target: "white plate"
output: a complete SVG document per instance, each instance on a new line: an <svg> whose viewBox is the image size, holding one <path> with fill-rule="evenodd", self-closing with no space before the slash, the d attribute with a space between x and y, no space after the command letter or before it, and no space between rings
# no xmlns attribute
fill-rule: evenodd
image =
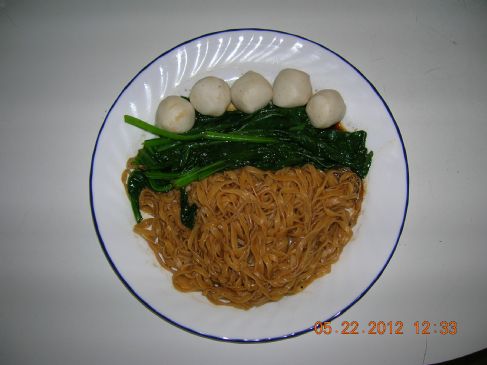
<svg viewBox="0 0 487 365"><path fill-rule="evenodd" d="M93 220L102 247L110 264L125 286L149 309L160 317L186 330L215 339L235 341L268 341L290 337L311 331L316 321L332 320L342 314L362 297L380 276L395 250L403 227L408 201L408 171L406 155L399 129L387 105L372 84L352 65L336 53L321 45L298 36L276 31L255 29L240 29L208 34L186 42L164 53L146 66L124 88L111 107L101 127L93 153L90 180L90 189ZM148 135L123 122L123 115L128 114L153 122L156 109L161 99L169 94L188 95L191 87L200 78L210 75L221 77L230 83L248 70L260 72L272 82L279 70L288 67L300 69L310 74L314 89L333 88L341 91L348 108L344 123L351 130L363 129L368 132L367 147L375 152L367 181L367 188L361 216L355 230L354 238L346 247L331 273L317 280L301 293L246 311L211 304L200 293L181 293L172 286L170 274L161 268L143 239L133 233L134 218L120 178L127 159L135 154Z"/></svg>

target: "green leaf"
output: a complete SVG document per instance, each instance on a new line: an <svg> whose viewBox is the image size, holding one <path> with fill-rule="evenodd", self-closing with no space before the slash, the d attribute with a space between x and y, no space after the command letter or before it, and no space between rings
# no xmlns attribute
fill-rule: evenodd
<svg viewBox="0 0 487 365"><path fill-rule="evenodd" d="M252 166L265 170L276 170L285 167L302 166L309 163L320 169L347 167L363 178L367 175L371 164L373 153L366 148L366 131L347 132L335 128L317 129L311 125L304 107L290 108L280 108L270 104L264 108L252 114L245 114L239 111L226 112L221 117L209 117L197 113L195 126L191 131L182 134L170 133L131 116L125 116L125 122L159 136L145 141L134 161L139 167L129 176L129 194L136 219L140 221L141 217L138 208L138 197L144 186L162 192L177 188L183 188L194 181L203 179L217 172L248 166ZM185 223L189 228L197 206L188 204L184 189L181 189L182 200Z"/></svg>

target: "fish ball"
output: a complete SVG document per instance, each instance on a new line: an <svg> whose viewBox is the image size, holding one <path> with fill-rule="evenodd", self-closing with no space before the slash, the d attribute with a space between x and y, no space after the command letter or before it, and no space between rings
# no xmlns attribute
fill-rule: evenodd
<svg viewBox="0 0 487 365"><path fill-rule="evenodd" d="M156 114L156 125L165 130L176 133L183 133L189 131L193 126L195 122L195 110L189 101L179 96L169 96L162 100L158 107Z"/></svg>
<svg viewBox="0 0 487 365"><path fill-rule="evenodd" d="M273 102L276 106L288 108L306 105L312 95L312 88L309 74L299 70L293 69L285 69L280 71L275 80L273 86Z"/></svg>
<svg viewBox="0 0 487 365"><path fill-rule="evenodd" d="M317 92L311 97L306 107L306 111L312 125L317 128L328 128L341 121L346 113L346 106L342 97L338 91L330 89L325 89Z"/></svg>
<svg viewBox="0 0 487 365"><path fill-rule="evenodd" d="M237 80L231 87L231 99L236 108L246 113L252 113L266 106L272 99L273 92L271 84L261 75L253 71L249 71Z"/></svg>
<svg viewBox="0 0 487 365"><path fill-rule="evenodd" d="M193 87L190 94L190 101L194 108L201 114L211 116L221 116L226 110L231 101L231 95L229 87L225 81L217 77L209 76L198 81Z"/></svg>

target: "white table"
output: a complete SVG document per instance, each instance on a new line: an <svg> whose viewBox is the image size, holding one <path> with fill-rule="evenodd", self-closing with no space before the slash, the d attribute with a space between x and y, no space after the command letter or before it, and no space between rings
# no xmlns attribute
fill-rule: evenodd
<svg viewBox="0 0 487 365"><path fill-rule="evenodd" d="M487 283L486 164L487 26L487 3L483 1L303 1L299 2L214 0L204 3L182 0L173 3L158 1L0 1L0 345L0 364L152 363L231 364L269 363L273 364L304 363L423 364L447 360L485 348L487 344ZM258 27L283 30L320 42L352 61L375 85L390 106L401 129L409 156L411 185L409 214L399 246L384 274L363 299L339 319L367 323L372 320L404 321L405 335L319 336L312 333L276 343L245 345L216 342L181 331L147 311L120 283L103 255L92 225L88 195L88 176L92 149L100 126L109 107L124 85L140 68L162 52L186 40L207 32L238 27ZM415 335L413 321L457 321L457 335Z"/></svg>

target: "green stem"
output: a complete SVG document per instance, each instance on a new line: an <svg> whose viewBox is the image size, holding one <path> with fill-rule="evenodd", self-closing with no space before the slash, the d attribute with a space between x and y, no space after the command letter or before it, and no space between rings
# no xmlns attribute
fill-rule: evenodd
<svg viewBox="0 0 487 365"><path fill-rule="evenodd" d="M191 171L177 179L172 182L175 187L183 187L187 185L196 180L200 180L211 175L212 174L225 168L227 162L223 161L218 161L214 163L206 166L202 168Z"/></svg>
<svg viewBox="0 0 487 365"><path fill-rule="evenodd" d="M161 137L160 138L156 138L147 140L143 142L144 147L156 147L168 145L175 143L174 140L169 139Z"/></svg>
<svg viewBox="0 0 487 365"><path fill-rule="evenodd" d="M146 177L150 178L151 179L162 179L169 180L178 178L178 177L182 175L179 173L171 173L159 171L145 171L144 173Z"/></svg>
<svg viewBox="0 0 487 365"><path fill-rule="evenodd" d="M248 135L244 135L231 133L224 133L207 131L202 133L206 139L214 140L227 141L242 142L265 143L272 143L277 141L272 138Z"/></svg>
<svg viewBox="0 0 487 365"><path fill-rule="evenodd" d="M160 192L168 192L173 189L173 185L171 183L165 182L160 182L159 180L153 179L148 179L149 184L151 188L155 191Z"/></svg>
<svg viewBox="0 0 487 365"><path fill-rule="evenodd" d="M244 135L231 133L224 133L208 131L195 134L179 134L167 131L164 130L129 115L125 115L124 119L126 123L134 126L151 133L159 136L174 140L187 141L193 141L206 139L210 140L233 141L259 143L272 143L277 141L272 138L248 135ZM151 142L155 144L157 142Z"/></svg>
<svg viewBox="0 0 487 365"><path fill-rule="evenodd" d="M166 131L148 123L144 122L144 121L129 115L124 115L124 119L126 123L151 133L159 136L164 137L175 140L194 140L199 139L198 136L184 135Z"/></svg>

